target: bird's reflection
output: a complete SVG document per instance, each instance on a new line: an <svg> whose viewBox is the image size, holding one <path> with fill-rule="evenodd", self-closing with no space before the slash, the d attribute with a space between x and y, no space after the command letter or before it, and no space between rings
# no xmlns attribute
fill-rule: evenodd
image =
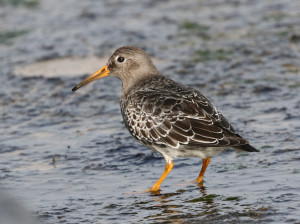
<svg viewBox="0 0 300 224"><path fill-rule="evenodd" d="M158 221L172 221L172 223L183 223L185 218L188 216L193 216L193 213L198 216L202 216L216 212L216 206L214 202L214 196L207 194L207 188L203 184L199 184L197 189L198 189L200 193L200 198L199 194L195 194L194 198L190 197L186 200L179 196L189 192L190 194L195 192L195 188L188 190L184 190L180 189L175 192L171 193L163 193L159 190L160 191L151 192L150 194L156 203L154 206L156 209L158 208L160 212L151 217ZM192 203L197 203L197 206L191 206ZM202 204L202 206L198 206Z"/></svg>
<svg viewBox="0 0 300 224"><path fill-rule="evenodd" d="M198 184L199 189L200 187L200 192L202 195L202 197L206 197L207 196L207 192L206 188L203 184L203 182L199 183Z"/></svg>
<svg viewBox="0 0 300 224"><path fill-rule="evenodd" d="M175 200L171 199L172 196L179 195L183 193L185 191L181 190L180 190L174 193L166 193L162 194L160 190L159 191L151 192L151 196L153 196L153 199L158 203L154 205L156 208L160 208L160 213L153 216L152 218L155 218L156 221L164 221L169 220L167 221L172 221L172 223L183 223L184 219L180 218L180 213L183 213L178 209L182 206L174 204Z"/></svg>

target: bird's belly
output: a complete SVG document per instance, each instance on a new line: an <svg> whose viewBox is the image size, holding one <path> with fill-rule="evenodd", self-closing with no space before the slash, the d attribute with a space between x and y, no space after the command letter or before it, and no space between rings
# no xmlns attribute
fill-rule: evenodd
<svg viewBox="0 0 300 224"><path fill-rule="evenodd" d="M179 148L163 147L152 145L150 148L157 152L161 153L161 154L166 158L167 162L172 160L173 158L180 157L196 157L204 159L208 157L216 156L217 155L223 150L227 148L228 147L189 147L185 145L181 145Z"/></svg>

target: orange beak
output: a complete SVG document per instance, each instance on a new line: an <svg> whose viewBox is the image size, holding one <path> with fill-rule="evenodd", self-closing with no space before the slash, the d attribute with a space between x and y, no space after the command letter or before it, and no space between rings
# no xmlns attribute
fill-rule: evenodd
<svg viewBox="0 0 300 224"><path fill-rule="evenodd" d="M100 69L96 72L91 75L75 86L72 90L72 91L76 91L77 90L83 86L95 80L100 79L104 77L108 76L110 71L108 69L106 65L104 67Z"/></svg>

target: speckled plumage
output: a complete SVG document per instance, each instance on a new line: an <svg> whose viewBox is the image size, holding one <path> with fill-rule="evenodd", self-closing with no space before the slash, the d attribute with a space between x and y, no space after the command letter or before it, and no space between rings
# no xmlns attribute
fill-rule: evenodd
<svg viewBox="0 0 300 224"><path fill-rule="evenodd" d="M200 183L211 158L209 157L216 155L224 149L231 147L251 152L259 151L250 145L248 141L236 133L234 129L224 116L218 111L204 95L190 87L182 85L160 74L147 54L139 48L133 47L122 47L115 51L108 61L107 65L74 87L73 91L90 82L109 75L118 77L122 82L122 94L120 100L120 106L125 125L131 134L141 143L164 156L167 162L165 171L157 183L150 188L149 191L156 191L166 176L171 170L173 166L172 158L179 157L199 157L203 159L203 165L200 173L196 181Z"/></svg>
<svg viewBox="0 0 300 224"><path fill-rule="evenodd" d="M217 147L216 151L220 151L225 148L233 147L237 148L247 145L248 141L238 135L227 120L210 102L206 97L199 92L189 87L179 84L168 78L160 75L161 76L151 76L142 80L129 90L123 93L121 97L120 104L123 117L126 127L136 139L151 148L172 148L179 151L178 155L181 155L180 151L195 151L190 152L191 156L197 155L196 151L199 150L205 152L205 148ZM205 158L209 155L199 153L199 157ZM183 157L188 157L189 153L185 153Z"/></svg>

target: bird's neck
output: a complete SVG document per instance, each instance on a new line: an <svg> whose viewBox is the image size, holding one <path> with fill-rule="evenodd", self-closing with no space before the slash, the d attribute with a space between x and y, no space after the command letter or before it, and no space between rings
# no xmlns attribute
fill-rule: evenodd
<svg viewBox="0 0 300 224"><path fill-rule="evenodd" d="M133 77L134 76L130 76L126 79L127 80L122 82L122 95L126 95L131 92L136 90L137 89L145 83L146 83L154 77L159 76L161 76L161 74L157 72L158 73L149 74L145 75L141 75Z"/></svg>

